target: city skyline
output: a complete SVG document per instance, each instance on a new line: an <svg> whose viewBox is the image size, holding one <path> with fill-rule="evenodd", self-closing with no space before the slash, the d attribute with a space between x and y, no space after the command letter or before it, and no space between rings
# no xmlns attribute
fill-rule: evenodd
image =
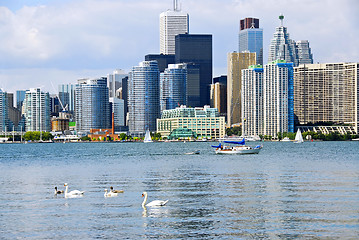
<svg viewBox="0 0 359 240"><path fill-rule="evenodd" d="M153 0L149 1L130 1L62 0L32 0L28 1L20 1L0 2L0 17L3 23L0 27L0 67L0 87L5 91L14 92L40 86L44 91L55 92L58 84L76 83L77 79L87 77L103 77L119 68L129 71L134 66L147 54L159 54L159 13L172 8L172 1ZM275 27L279 25L278 16L282 13L285 17L284 26L288 27L292 39L301 40L309 40L315 62L358 62L359 52L356 42L359 32L355 25L359 18L355 13L359 3L353 0L337 2L319 1L264 1L255 0L250 2L237 0L224 2L219 0L205 1L180 0L181 9L190 15L190 33L213 34L213 77L226 74L226 54L237 50L240 18L252 17L260 19L263 36L264 57L266 61L269 46Z"/></svg>

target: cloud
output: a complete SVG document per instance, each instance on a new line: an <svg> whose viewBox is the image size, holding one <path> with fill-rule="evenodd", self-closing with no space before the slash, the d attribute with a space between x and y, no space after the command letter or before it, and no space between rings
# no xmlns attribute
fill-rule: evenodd
<svg viewBox="0 0 359 240"><path fill-rule="evenodd" d="M172 0L102 0L42 1L43 5L32 4L29 0L28 5L15 10L3 4L0 11L0 87L4 87L6 81L19 83L24 88L35 87L30 84L39 81L40 76L47 74L58 74L67 82L81 74L86 77L87 68L104 76L104 71L118 68L129 69L143 60L146 53L159 53L159 14L172 6ZM309 40L315 60L321 62L358 61L359 51L357 42L359 31L356 25L359 21L357 14L359 3L355 0L334 1L330 0L290 0L286 1L272 0L194 0L181 0L182 9L190 14L190 33L208 33L213 34L214 75L226 74L227 53L238 50L238 36L239 20L250 16L259 18L261 26L264 30L264 55L266 60L269 44L277 25L279 25L278 14L283 13L285 17L285 24L293 40ZM11 91L15 91L18 85L6 84ZM44 80L43 85L51 92L52 87ZM30 74L23 78L24 75L16 71Z"/></svg>

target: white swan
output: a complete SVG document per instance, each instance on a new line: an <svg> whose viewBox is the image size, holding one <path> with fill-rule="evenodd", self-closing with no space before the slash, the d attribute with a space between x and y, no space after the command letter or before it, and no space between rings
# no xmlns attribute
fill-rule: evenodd
<svg viewBox="0 0 359 240"><path fill-rule="evenodd" d="M64 191L63 190L59 190L58 191L57 186L55 186L55 190L54 193L55 195L64 193Z"/></svg>
<svg viewBox="0 0 359 240"><path fill-rule="evenodd" d="M105 189L105 192L104 197L113 197L118 196L118 193L117 193L110 191L109 193L107 189Z"/></svg>
<svg viewBox="0 0 359 240"><path fill-rule="evenodd" d="M114 190L112 186L110 188L110 192L115 193L124 193L124 191L122 190Z"/></svg>
<svg viewBox="0 0 359 240"><path fill-rule="evenodd" d="M68 192L68 184L66 183L63 185L66 187L65 192L65 198L78 197L83 196L84 192L85 191L74 190L70 192Z"/></svg>
<svg viewBox="0 0 359 240"><path fill-rule="evenodd" d="M145 206L149 207L158 206L164 206L168 201L167 199L166 201L160 200L156 200L149 202L151 203L146 204L148 196L147 192L143 192L142 195L142 197L145 197L143 202L142 203L142 207L146 208L145 207Z"/></svg>

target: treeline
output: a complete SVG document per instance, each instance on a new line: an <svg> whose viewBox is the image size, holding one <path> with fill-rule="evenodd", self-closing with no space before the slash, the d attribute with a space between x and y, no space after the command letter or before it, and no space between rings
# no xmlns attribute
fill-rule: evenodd
<svg viewBox="0 0 359 240"><path fill-rule="evenodd" d="M338 132L333 132L328 134L324 134L320 132L308 131L302 133L303 138L305 141L305 139L309 140L311 139L315 140L330 141L346 141L354 139L359 138L358 134L351 135L353 134L341 134ZM283 138L287 137L292 140L294 140L296 135L296 133L286 133L288 132L282 133L278 132L277 134L278 140L282 140ZM272 136L268 135L260 135L260 138L266 140L272 140L273 138Z"/></svg>

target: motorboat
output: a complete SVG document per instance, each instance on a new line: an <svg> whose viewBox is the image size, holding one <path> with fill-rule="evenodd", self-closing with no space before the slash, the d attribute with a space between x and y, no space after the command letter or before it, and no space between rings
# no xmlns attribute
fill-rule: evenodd
<svg viewBox="0 0 359 240"><path fill-rule="evenodd" d="M289 137L285 137L280 141L283 142L291 142L290 138Z"/></svg>
<svg viewBox="0 0 359 240"><path fill-rule="evenodd" d="M245 145L245 140L243 137L242 141L224 141L224 143L235 144L236 144L236 146L224 145L223 146L220 142L218 146L211 146L215 148L216 148L215 153L218 154L258 154L263 147L262 145L258 145L254 147L249 146Z"/></svg>
<svg viewBox="0 0 359 240"><path fill-rule="evenodd" d="M189 155L193 155L200 154L200 151L198 150L195 151L186 153L184 154Z"/></svg>

